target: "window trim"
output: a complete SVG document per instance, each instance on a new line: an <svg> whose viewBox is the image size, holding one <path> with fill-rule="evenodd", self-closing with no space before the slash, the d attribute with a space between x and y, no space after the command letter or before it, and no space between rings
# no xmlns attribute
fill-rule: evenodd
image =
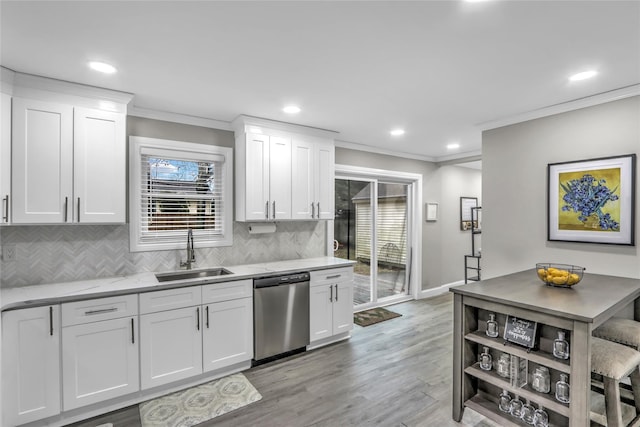
<svg viewBox="0 0 640 427"><path fill-rule="evenodd" d="M208 156L218 156L224 159L222 175L223 175L223 235L216 237L198 238L199 230L193 230L195 248L232 246L233 242L233 149L228 147L136 136L129 136L129 222L130 252L138 252L180 249L186 248L186 230L184 240L173 242L141 242L141 235L141 165L141 155L155 153L166 156L175 153L175 157L197 160L199 155Z"/></svg>

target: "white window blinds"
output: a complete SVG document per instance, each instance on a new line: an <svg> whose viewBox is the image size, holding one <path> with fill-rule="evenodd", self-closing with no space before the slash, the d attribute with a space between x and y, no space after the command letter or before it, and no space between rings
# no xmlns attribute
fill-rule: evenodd
<svg viewBox="0 0 640 427"><path fill-rule="evenodd" d="M224 153L206 152L219 147L182 143L188 145L192 150L181 149L181 144L177 144L171 148L136 144L136 162L138 167L132 170L131 190L137 194L131 201L131 223L134 228L137 250L171 248L182 248L186 239L187 231L192 228L196 246L218 246L217 242L223 242L230 238L231 200L229 176L230 165ZM203 151L193 151L194 147Z"/></svg>

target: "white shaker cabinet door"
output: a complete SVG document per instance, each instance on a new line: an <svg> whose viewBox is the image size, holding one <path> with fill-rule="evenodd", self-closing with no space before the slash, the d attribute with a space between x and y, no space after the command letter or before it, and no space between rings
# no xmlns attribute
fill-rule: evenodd
<svg viewBox="0 0 640 427"><path fill-rule="evenodd" d="M0 93L0 183L0 196L2 199L2 210L0 214L0 224L11 223L10 206L12 202L11 191L11 102L11 96L4 93Z"/></svg>
<svg viewBox="0 0 640 427"><path fill-rule="evenodd" d="M314 144L303 139L297 138L292 142L292 219L314 220L316 216L316 201L314 197L315 189L314 154Z"/></svg>
<svg viewBox="0 0 640 427"><path fill-rule="evenodd" d="M335 189L334 190L335 149L333 144L325 143L327 144L317 143L315 149L315 185L316 219L334 219Z"/></svg>
<svg viewBox="0 0 640 427"><path fill-rule="evenodd" d="M333 335L333 316L332 287L328 284L316 286L310 286L310 341L313 342Z"/></svg>
<svg viewBox="0 0 640 427"><path fill-rule="evenodd" d="M140 328L141 340L140 344L141 364L141 388L145 389L187 378L202 373L202 324L201 307L197 306L147 314L140 316Z"/></svg>
<svg viewBox="0 0 640 427"><path fill-rule="evenodd" d="M74 110L74 207L73 216L75 222L88 223L124 223L126 211L126 158L125 115L121 114L77 107Z"/></svg>
<svg viewBox="0 0 640 427"><path fill-rule="evenodd" d="M242 362L251 360L253 356L253 308L252 297L209 304L204 307L203 349L204 365L204 371L210 371Z"/></svg>
<svg viewBox="0 0 640 427"><path fill-rule="evenodd" d="M73 186L73 108L68 105L18 98L13 98L12 135L12 184L13 188L12 223L57 223L72 222Z"/></svg>
<svg viewBox="0 0 640 427"><path fill-rule="evenodd" d="M334 335L349 331L353 328L353 287L351 282L339 282L334 285L333 321L333 333Z"/></svg>
<svg viewBox="0 0 640 427"><path fill-rule="evenodd" d="M2 392L3 400L1 425L10 427L34 421L58 414L60 409L60 310L58 305L8 311L2 313Z"/></svg>
<svg viewBox="0 0 640 427"><path fill-rule="evenodd" d="M269 162L270 164L269 182L270 206L271 211L270 216L271 220L291 219L292 178L291 175L291 142L289 138L278 137L270 136Z"/></svg>
<svg viewBox="0 0 640 427"><path fill-rule="evenodd" d="M246 210L245 214L246 220L263 220L268 219L270 206L269 205L269 137L265 135L255 134L246 134L246 156L245 175L246 183L245 194L240 193L237 197L244 197Z"/></svg>
<svg viewBox="0 0 640 427"><path fill-rule="evenodd" d="M63 379L63 407L65 411L73 409L112 398L139 391L139 372L137 316L63 327L62 334L63 361L62 365Z"/></svg>

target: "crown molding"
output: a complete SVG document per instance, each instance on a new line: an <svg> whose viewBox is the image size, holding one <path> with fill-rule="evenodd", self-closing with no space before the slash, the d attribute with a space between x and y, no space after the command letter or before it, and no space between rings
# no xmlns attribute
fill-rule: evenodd
<svg viewBox="0 0 640 427"><path fill-rule="evenodd" d="M294 133L323 138L335 139L339 132L320 128L296 124L246 115L241 115L234 119L231 123L233 130L238 133L246 132L251 133L261 133L263 128L267 130L266 134L271 134L275 131L284 132L285 134Z"/></svg>
<svg viewBox="0 0 640 427"><path fill-rule="evenodd" d="M233 131L233 129L230 122L189 115L163 111L141 108L134 105L134 106L129 109L128 115L138 117L169 122L184 124L227 131Z"/></svg>
<svg viewBox="0 0 640 427"><path fill-rule="evenodd" d="M335 140L335 146L341 148L378 154L423 161L430 162L435 162L438 160L434 157L397 151L356 143L339 140Z"/></svg>
<svg viewBox="0 0 640 427"><path fill-rule="evenodd" d="M640 95L640 84L635 84L629 86L590 96L570 101L549 106L515 115L503 118L480 123L475 126L480 130L484 131L506 126L536 119L580 109Z"/></svg>

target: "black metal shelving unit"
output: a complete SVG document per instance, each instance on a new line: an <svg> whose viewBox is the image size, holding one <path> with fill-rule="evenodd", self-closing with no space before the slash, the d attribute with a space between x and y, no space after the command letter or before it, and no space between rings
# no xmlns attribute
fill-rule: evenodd
<svg viewBox="0 0 640 427"><path fill-rule="evenodd" d="M464 255L465 279L465 284L471 281L479 281L481 278L481 264L480 266L481 256L480 252L476 252L476 237L481 234L481 222L480 224L481 207L471 207L471 255Z"/></svg>

